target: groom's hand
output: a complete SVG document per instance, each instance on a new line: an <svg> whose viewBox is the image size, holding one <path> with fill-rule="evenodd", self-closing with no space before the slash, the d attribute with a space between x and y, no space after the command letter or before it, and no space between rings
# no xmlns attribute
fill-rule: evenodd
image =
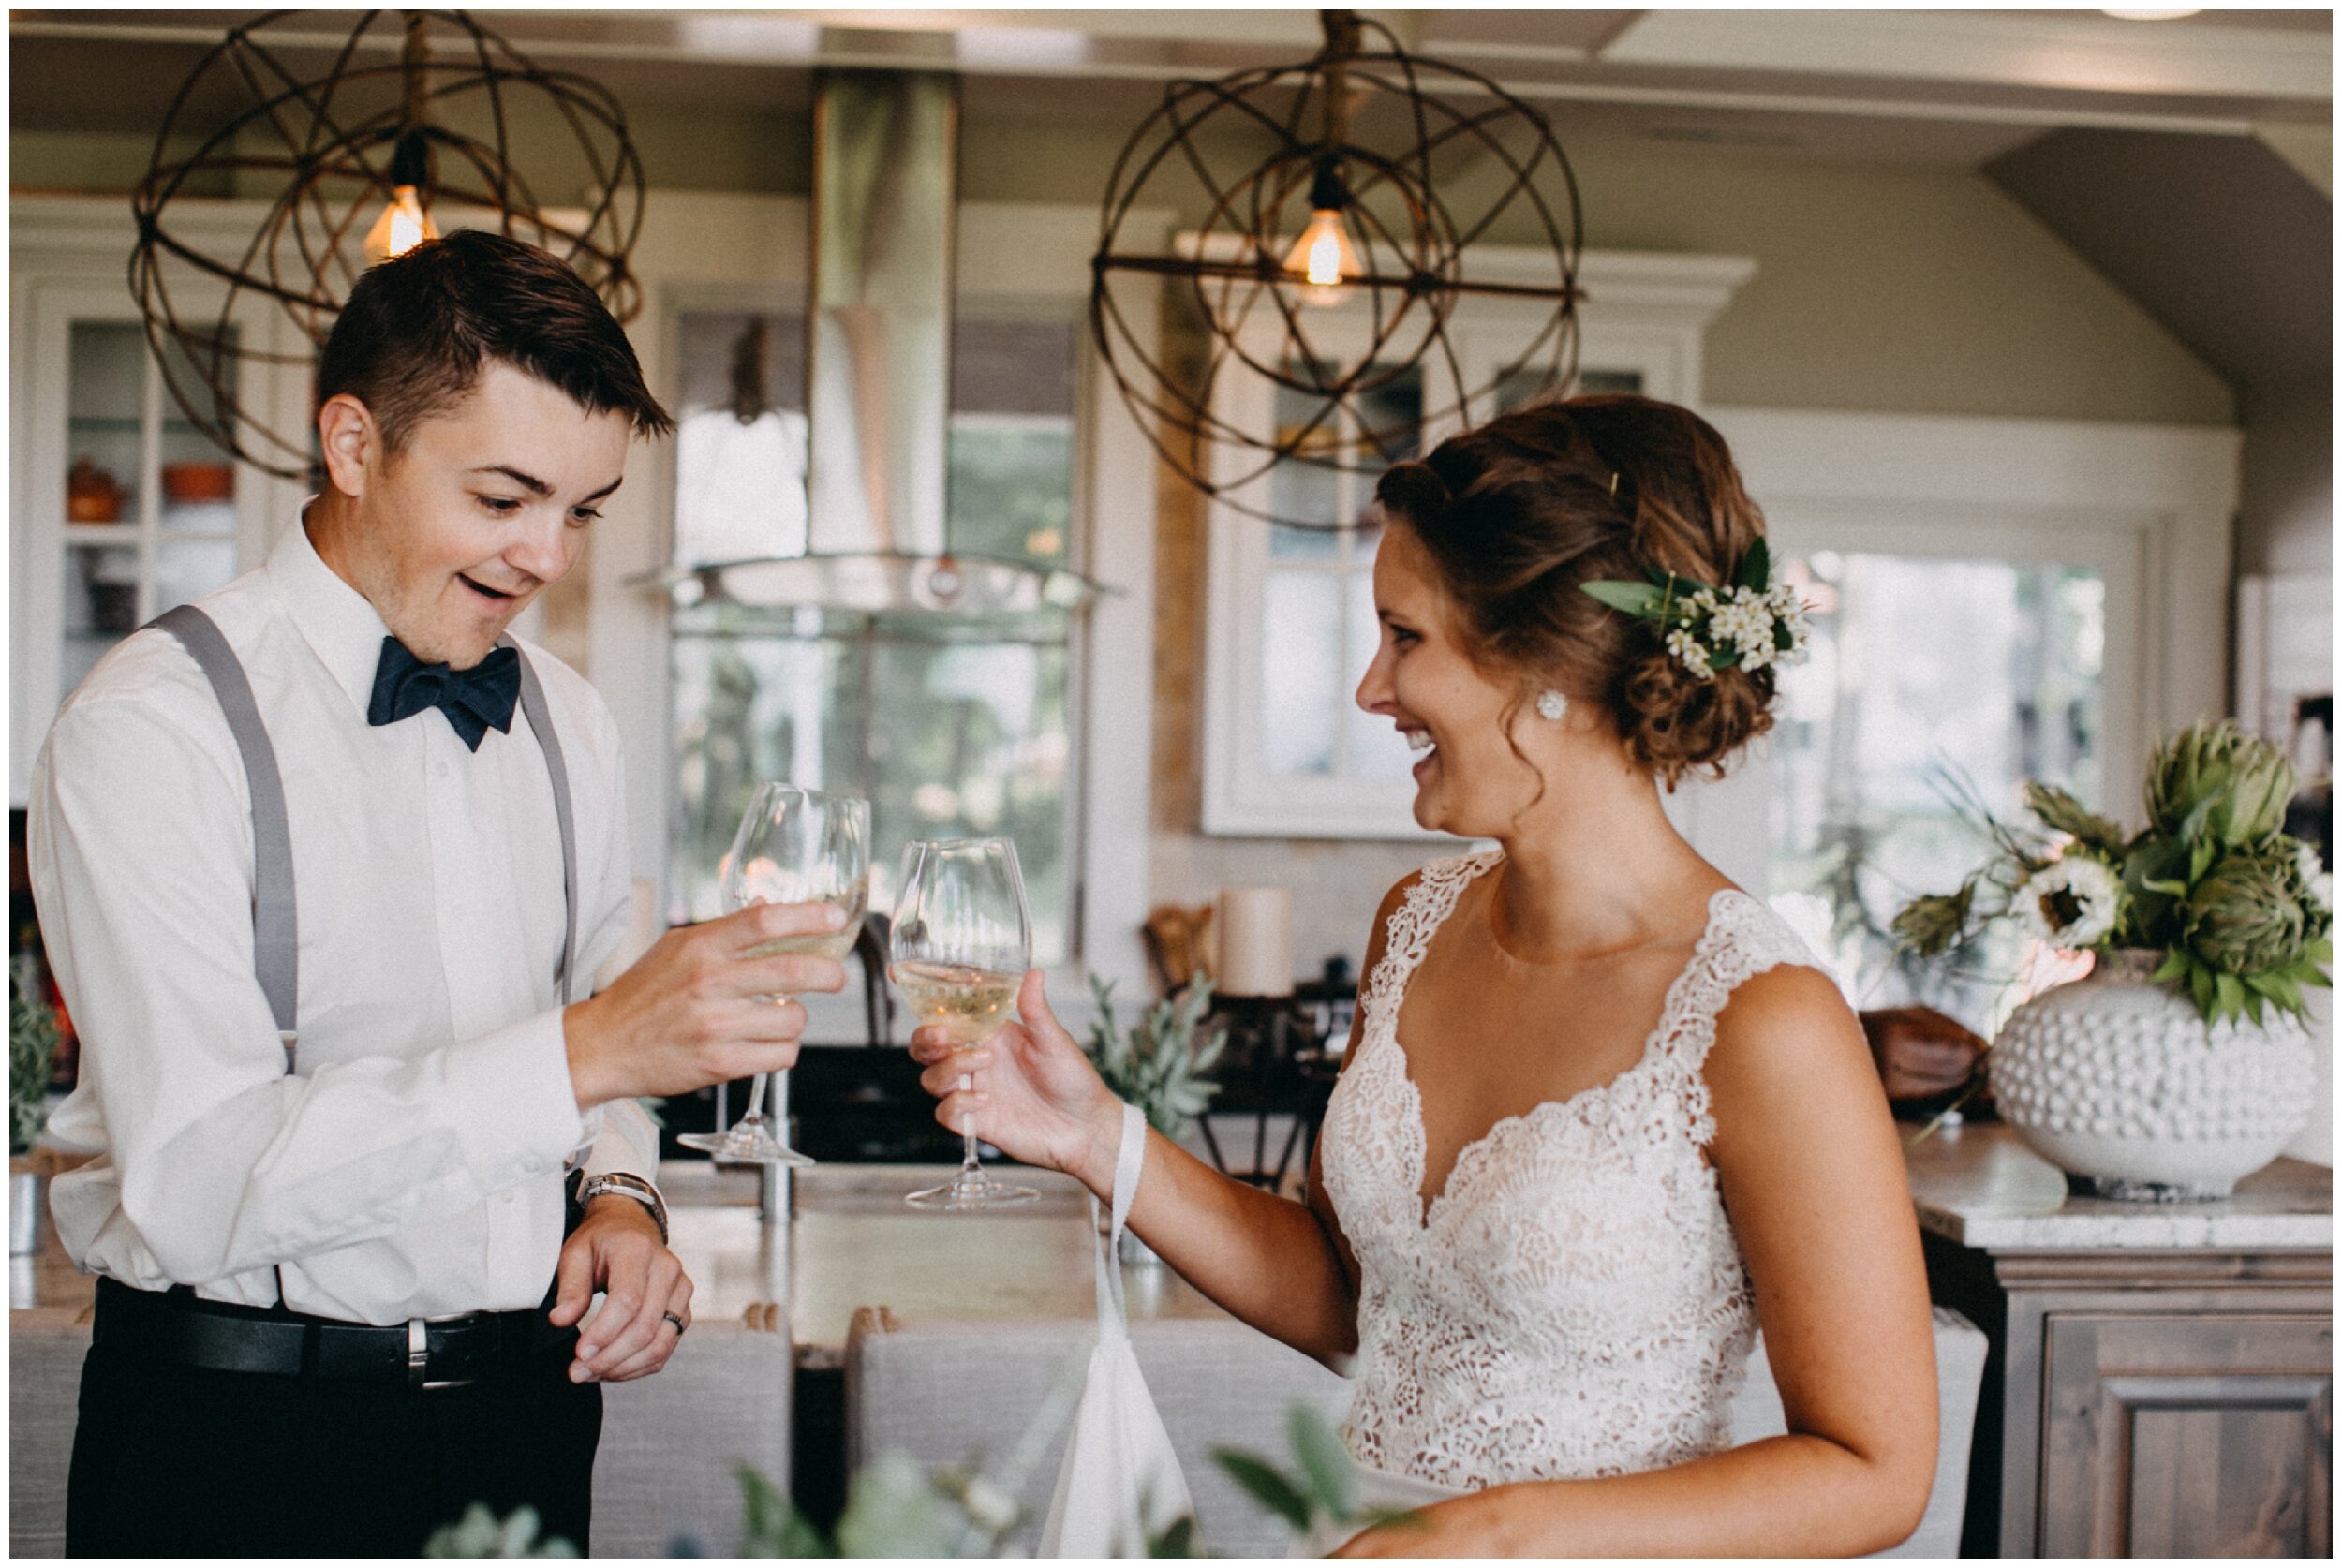
<svg viewBox="0 0 2342 1568"><path fill-rule="evenodd" d="M595 1293L602 1294L603 1303L583 1328L570 1376L576 1383L629 1381L660 1371L683 1336L668 1314L689 1326L693 1286L678 1261L661 1241L657 1222L644 1206L625 1196L598 1197L562 1247L556 1271L556 1300L548 1317L556 1327L565 1327L584 1317Z"/></svg>

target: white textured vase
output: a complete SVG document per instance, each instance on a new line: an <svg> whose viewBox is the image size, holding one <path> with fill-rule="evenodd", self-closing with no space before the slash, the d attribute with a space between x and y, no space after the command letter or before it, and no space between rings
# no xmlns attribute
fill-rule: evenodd
<svg viewBox="0 0 2342 1568"><path fill-rule="evenodd" d="M2162 956L2155 952L2123 952L2105 958L2090 977L2038 995L2013 1013L1989 1052L1991 1083L2000 1114L2033 1149L2066 1172L2077 1192L2141 1201L2177 1202L2224 1197L2240 1178L2272 1161L2310 1116L2316 1067L2309 1035L2291 1016L2269 1008L2260 1025L2240 1017L2210 1028L2186 995L2146 979Z"/></svg>

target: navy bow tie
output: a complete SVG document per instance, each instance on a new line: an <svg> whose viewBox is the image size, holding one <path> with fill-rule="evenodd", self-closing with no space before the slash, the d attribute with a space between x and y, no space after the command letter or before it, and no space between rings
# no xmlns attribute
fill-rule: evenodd
<svg viewBox="0 0 2342 1568"><path fill-rule="evenodd" d="M384 637L368 711L368 722L375 727L396 722L436 706L444 712L450 724L471 750L477 750L488 728L509 732L520 686L519 656L514 646L497 646L470 670L452 671L448 663L424 664L393 635Z"/></svg>

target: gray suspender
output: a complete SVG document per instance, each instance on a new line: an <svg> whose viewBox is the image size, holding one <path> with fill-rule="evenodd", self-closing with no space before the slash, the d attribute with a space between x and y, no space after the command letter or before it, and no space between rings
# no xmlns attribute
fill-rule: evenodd
<svg viewBox="0 0 2342 1568"><path fill-rule="evenodd" d="M572 1000L578 900L578 876L571 796L563 755L539 680L527 658L508 634L499 643L513 646L519 657L519 704L541 746L551 781L562 853L565 905L565 928L562 954L556 978L564 1005Z"/></svg>
<svg viewBox="0 0 2342 1568"><path fill-rule="evenodd" d="M241 663L215 623L193 605L181 605L150 623L178 638L209 678L242 755L251 797L256 858L254 905L256 971L281 1036L289 1075L294 1070L297 1038L298 970L295 885L285 797L274 750ZM562 854L565 910L564 941L556 978L564 1005L573 999L578 884L573 812L564 758L541 685L525 653L520 653L520 706L542 750L552 784Z"/></svg>
<svg viewBox="0 0 2342 1568"><path fill-rule="evenodd" d="M166 611L152 623L177 637L208 676L241 752L251 799L255 851L254 920L256 972L279 1032L288 1074L293 1073L297 1045L298 972L298 920L287 808L274 750L242 665L213 620L190 604Z"/></svg>

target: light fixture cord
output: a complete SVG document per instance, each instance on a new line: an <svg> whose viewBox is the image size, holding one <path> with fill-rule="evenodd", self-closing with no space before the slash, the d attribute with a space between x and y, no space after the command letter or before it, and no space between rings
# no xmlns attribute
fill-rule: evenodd
<svg viewBox="0 0 2342 1568"><path fill-rule="evenodd" d="M1356 14L1352 10L1327 9L1319 12L1326 43L1320 58L1324 61L1323 149L1330 154L1346 141L1348 103L1347 63L1356 55L1359 29Z"/></svg>
<svg viewBox="0 0 2342 1568"><path fill-rule="evenodd" d="M401 128L403 132L419 128L424 122L430 52L424 14L416 12L408 16L402 61L403 96Z"/></svg>

